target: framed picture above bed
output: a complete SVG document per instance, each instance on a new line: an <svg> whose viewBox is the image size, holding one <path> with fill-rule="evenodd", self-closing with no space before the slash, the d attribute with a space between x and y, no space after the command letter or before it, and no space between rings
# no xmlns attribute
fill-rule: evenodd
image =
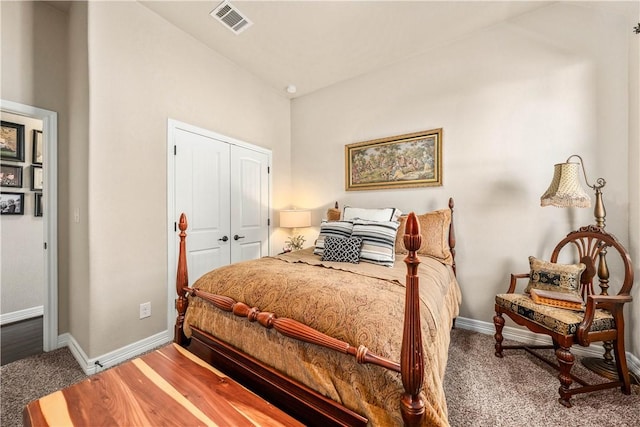
<svg viewBox="0 0 640 427"><path fill-rule="evenodd" d="M416 187L423 186L442 186L442 128L350 144L345 146L345 189L349 191Z"/></svg>

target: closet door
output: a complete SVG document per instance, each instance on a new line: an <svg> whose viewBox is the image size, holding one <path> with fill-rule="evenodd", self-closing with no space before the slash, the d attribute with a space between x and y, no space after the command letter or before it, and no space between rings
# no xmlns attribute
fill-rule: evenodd
<svg viewBox="0 0 640 427"><path fill-rule="evenodd" d="M265 153L234 145L231 150L231 200L230 204L231 216L231 263L247 260L256 259L268 255L269 245L268 237L269 223L269 156Z"/></svg>
<svg viewBox="0 0 640 427"><path fill-rule="evenodd" d="M230 198L230 145L226 143L204 135L176 128L174 141L175 147L175 217L177 222L181 212L186 213L189 225L188 230L187 256L190 284L203 274L215 268L229 264L231 243L229 202Z"/></svg>

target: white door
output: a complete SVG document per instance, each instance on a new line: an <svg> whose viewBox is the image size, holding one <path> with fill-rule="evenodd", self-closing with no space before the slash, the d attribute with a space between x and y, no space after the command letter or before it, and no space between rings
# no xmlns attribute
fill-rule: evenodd
<svg viewBox="0 0 640 427"><path fill-rule="evenodd" d="M231 201L230 205L231 217L231 263L247 260L256 259L268 255L269 243L268 239L269 203L269 156L265 153L234 145L231 150Z"/></svg>
<svg viewBox="0 0 640 427"><path fill-rule="evenodd" d="M185 213L188 221L187 258L190 285L203 274L215 268L229 264L231 250L229 201L230 197L230 145L213 138L176 127L174 140L175 150L175 191L175 206L174 219L178 220L181 213Z"/></svg>

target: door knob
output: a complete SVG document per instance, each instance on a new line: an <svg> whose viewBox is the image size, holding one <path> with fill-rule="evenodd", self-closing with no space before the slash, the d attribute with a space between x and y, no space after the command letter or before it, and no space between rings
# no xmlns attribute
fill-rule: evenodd
<svg viewBox="0 0 640 427"><path fill-rule="evenodd" d="M229 239L226 235L221 238L217 240L221 241L225 242L229 240Z"/></svg>
<svg viewBox="0 0 640 427"><path fill-rule="evenodd" d="M235 236L234 234L234 240L236 240L236 241L240 239L245 238L245 236L240 236L236 234Z"/></svg>

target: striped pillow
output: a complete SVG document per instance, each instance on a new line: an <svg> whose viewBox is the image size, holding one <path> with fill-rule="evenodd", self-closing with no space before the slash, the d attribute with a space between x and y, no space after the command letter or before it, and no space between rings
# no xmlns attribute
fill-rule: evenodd
<svg viewBox="0 0 640 427"><path fill-rule="evenodd" d="M353 221L332 221L322 220L320 228L320 232L315 245L314 254L319 255L323 255L324 251L325 239L328 236L347 238L351 236L353 225Z"/></svg>
<svg viewBox="0 0 640 427"><path fill-rule="evenodd" d="M363 261L386 266L393 267L395 259L395 238L399 223L395 221L376 221L354 220L353 229L351 236L361 238L363 241L360 254L360 260Z"/></svg>

